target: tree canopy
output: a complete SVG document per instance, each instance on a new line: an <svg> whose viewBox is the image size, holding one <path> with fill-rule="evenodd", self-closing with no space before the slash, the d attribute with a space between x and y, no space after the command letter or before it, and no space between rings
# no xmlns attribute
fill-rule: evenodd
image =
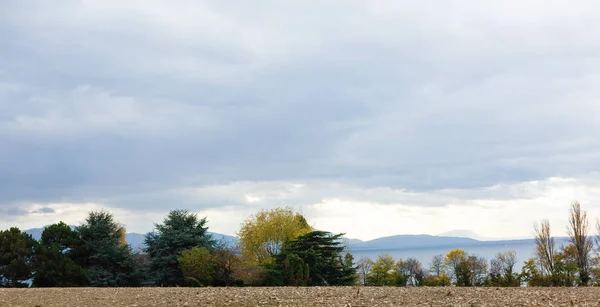
<svg viewBox="0 0 600 307"><path fill-rule="evenodd" d="M125 228L117 223L111 213L104 211L91 211L86 221L76 228L80 239L84 243L76 252L79 258L81 266L85 269L86 284L90 286L125 286L135 284L134 275L134 263L130 248L125 242L124 238L125 234Z"/></svg>
<svg viewBox="0 0 600 307"><path fill-rule="evenodd" d="M150 268L153 273L153 278L156 285L172 286L185 284L184 276L179 265L178 259L182 253L195 247L203 247L212 252L216 243L208 233L207 235L206 218L198 218L197 215L186 210L172 210L164 220L162 224L155 224L155 231L147 234L145 238L146 247L144 251L149 255L150 261Z"/></svg>
<svg viewBox="0 0 600 307"><path fill-rule="evenodd" d="M276 256L277 267L286 273L291 274L283 277L289 281L294 281L294 285L301 284L326 286L349 285L356 283L356 269L353 265L352 258L342 258L341 254L344 249L343 243L340 239L342 234L334 235L325 231L312 231L293 240L289 241L281 253Z"/></svg>
<svg viewBox="0 0 600 307"><path fill-rule="evenodd" d="M34 276L33 285L37 287L64 287L75 286L83 284L84 270L77 262L77 251L81 249L82 244L77 232L72 230L70 226L62 222L45 227L42 234L39 247L36 251L36 267Z"/></svg>
<svg viewBox="0 0 600 307"><path fill-rule="evenodd" d="M35 249L37 248L37 241L32 238L31 235L21 232L17 227L13 227L8 230L0 231L0 285L6 287L23 287L27 285L24 282L32 277L33 273L33 262Z"/></svg>
<svg viewBox="0 0 600 307"><path fill-rule="evenodd" d="M290 208L277 208L269 210L262 210L244 221L238 233L242 255L247 262L253 264L265 264L272 263L273 257L282 251L282 250L289 241L312 231L312 229L309 225L304 217Z"/></svg>

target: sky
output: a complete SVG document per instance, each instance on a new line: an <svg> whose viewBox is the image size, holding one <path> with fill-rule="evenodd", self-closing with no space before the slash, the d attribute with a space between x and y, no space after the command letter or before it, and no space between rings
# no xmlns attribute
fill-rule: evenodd
<svg viewBox="0 0 600 307"><path fill-rule="evenodd" d="M600 1L511 0L501 1L383 1L332 0L315 3L294 0L216 1L97 0L21 1L0 0L0 229L16 226L26 229L62 221L79 225L91 210L108 210L131 232L146 233L172 209L188 209L207 219L210 231L234 235L243 220L259 210L287 206L304 214L313 227L364 240L398 234L437 234L456 229L468 229L485 238L531 238L534 222L549 219L555 235L564 235L570 203L579 201L595 226L600 211Z"/></svg>

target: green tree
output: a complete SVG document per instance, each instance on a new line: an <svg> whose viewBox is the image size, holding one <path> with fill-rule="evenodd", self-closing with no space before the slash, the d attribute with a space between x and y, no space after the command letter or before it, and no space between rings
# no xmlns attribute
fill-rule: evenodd
<svg viewBox="0 0 600 307"><path fill-rule="evenodd" d="M155 224L155 231L146 235L145 240L146 247L145 252L150 256L150 268L154 281L156 285L170 286L181 285L185 283L184 277L179 265L178 259L184 251L189 250L195 247L203 247L210 251L214 249L215 242L208 233L207 235L206 218L199 219L196 214L191 213L186 210L172 210L164 220L162 224Z"/></svg>
<svg viewBox="0 0 600 307"><path fill-rule="evenodd" d="M352 276L351 280L353 284L357 282L359 278L358 267L358 265L355 265L354 260L354 256L349 252L347 252L344 256L343 258L342 265L343 274L346 276Z"/></svg>
<svg viewBox="0 0 600 307"><path fill-rule="evenodd" d="M446 274L444 273L439 276L431 275L427 275L424 277L422 285L424 286L433 287L440 287L447 286L451 285L451 278Z"/></svg>
<svg viewBox="0 0 600 307"><path fill-rule="evenodd" d="M490 261L490 270L489 274L490 280L490 284L494 286L509 287L520 287L520 279L518 274L514 272L514 267L516 263L516 251L509 251L504 253L498 253L495 258Z"/></svg>
<svg viewBox="0 0 600 307"><path fill-rule="evenodd" d="M449 268L454 280L455 286L483 286L487 280L487 261L483 258L478 257L474 255L468 255L464 250L458 249L453 249L446 255L445 262L446 266Z"/></svg>
<svg viewBox="0 0 600 307"><path fill-rule="evenodd" d="M181 255L178 259L179 266L182 272L184 277L190 284L198 286L205 286L212 285L214 272L214 269L211 262L211 255L209 250L204 247L195 247L187 251L183 251Z"/></svg>
<svg viewBox="0 0 600 307"><path fill-rule="evenodd" d="M395 264L392 271L391 275L393 282L389 285L399 286L403 287L407 285L408 281L408 276L406 270L406 264L404 260L403 259L399 259Z"/></svg>
<svg viewBox="0 0 600 307"><path fill-rule="evenodd" d="M552 284L555 286L569 287L582 284L578 276L579 270L578 263L577 250L576 245L571 244L562 247L555 255L554 266L555 270L552 276Z"/></svg>
<svg viewBox="0 0 600 307"><path fill-rule="evenodd" d="M367 281L368 285L373 286L390 286L395 285L397 281L395 279L393 274L395 267L395 261L389 254L383 254L378 256L378 257L374 263L370 272L367 277Z"/></svg>
<svg viewBox="0 0 600 307"><path fill-rule="evenodd" d="M284 276L284 281L285 285L292 286L308 286L310 279L310 268L298 255L294 254L287 254L287 255L283 262Z"/></svg>
<svg viewBox="0 0 600 307"><path fill-rule="evenodd" d="M75 253L81 246L81 242L76 232L72 230L70 226L62 222L45 227L42 234L39 247L36 251L36 262L33 286L38 287L70 287L79 285L83 283L84 271L80 265L76 261L77 257Z"/></svg>
<svg viewBox="0 0 600 307"><path fill-rule="evenodd" d="M33 264L35 250L37 249L37 241L32 238L29 234L22 232L17 227L13 227L8 230L0 231L0 286L7 287L24 287L28 286L24 282L33 276L34 262Z"/></svg>
<svg viewBox="0 0 600 307"><path fill-rule="evenodd" d="M348 257L344 259L340 256L344 249L341 237L343 234L334 235L328 232L322 231L313 231L291 241L286 245L281 253L276 256L276 267L283 272L283 263L288 255L293 254L297 255L309 268L309 284L317 286L328 286L351 285L355 283L356 279L356 268L352 266L352 259Z"/></svg>
<svg viewBox="0 0 600 307"><path fill-rule="evenodd" d="M454 249L447 254L445 258L445 265L448 269L456 285L460 285L464 286L466 282L470 279L466 270L467 269L466 265L467 255L465 251L460 249Z"/></svg>
<svg viewBox="0 0 600 307"><path fill-rule="evenodd" d="M529 258L524 264L522 268L521 276L522 280L526 283L528 287L550 286L552 282L549 278L545 277L538 267L538 261L533 258Z"/></svg>
<svg viewBox="0 0 600 307"><path fill-rule="evenodd" d="M250 265L257 265L271 264L274 260L274 256L281 252L288 242L300 236L308 233L312 231L306 220L301 214L296 212L290 208L276 208L269 210L262 210L246 219L242 224L241 228L238 233L240 240L240 244L241 252L244 257L245 262Z"/></svg>
<svg viewBox="0 0 600 307"><path fill-rule="evenodd" d="M75 249L80 264L85 270L86 280L83 285L97 287L131 286L139 283L135 280L134 261L130 248L126 243L124 239L125 231L124 227L117 223L111 213L104 211L92 211L81 225L76 228L79 237L83 244L79 248Z"/></svg>
<svg viewBox="0 0 600 307"><path fill-rule="evenodd" d="M446 273L447 269L445 262L444 255L439 254L433 257L430 263L429 272L432 275L426 276L423 280L423 285L428 286L448 286L451 284L451 280L450 276Z"/></svg>
<svg viewBox="0 0 600 307"><path fill-rule="evenodd" d="M144 286L150 286L154 285L150 272L150 260L148 254L140 251L132 252L133 263L134 267L134 273L132 279L135 283L135 285Z"/></svg>

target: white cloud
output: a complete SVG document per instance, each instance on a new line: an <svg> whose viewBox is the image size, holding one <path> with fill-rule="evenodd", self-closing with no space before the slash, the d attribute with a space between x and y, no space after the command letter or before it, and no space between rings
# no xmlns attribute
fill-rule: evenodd
<svg viewBox="0 0 600 307"><path fill-rule="evenodd" d="M366 239L398 234L437 234L456 229L469 229L486 238L520 238L533 236L533 223L545 219L549 219L557 236L564 236L569 206L573 201L579 201L588 213L592 224L600 217L600 206L597 201L600 197L600 177L595 173L582 179L564 178L551 178L547 180L498 185L479 189L449 189L416 193L382 187L369 188L339 183L334 184L318 182L300 184L281 182L240 182L222 186L212 186L178 192L187 194L189 204L193 204L195 199L205 204L215 204L207 207L191 205L187 208L208 219L211 231L234 235L244 219L261 209L288 206L300 211L315 228L344 233L350 237ZM15 221L8 219L0 220L0 226L36 227L39 223L48 224L62 220L68 223L77 224L83 220L89 211L104 208L114 213L116 218L125 224L129 231L145 233L152 230L152 222L161 222L168 211L155 208L128 210L112 205L57 203L45 204L33 204L20 207L27 212ZM52 208L54 213L37 213L42 208Z"/></svg>

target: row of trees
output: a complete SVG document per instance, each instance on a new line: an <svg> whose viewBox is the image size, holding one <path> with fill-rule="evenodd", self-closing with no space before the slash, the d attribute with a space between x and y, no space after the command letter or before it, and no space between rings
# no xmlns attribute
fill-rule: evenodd
<svg viewBox="0 0 600 307"><path fill-rule="evenodd" d="M248 273L243 277L246 284L257 285L282 286L324 286L351 285L355 283L356 277L356 269L354 265L352 255L347 253L343 255L345 248L341 239L342 234L333 234L323 231L314 230L302 215L289 208L278 208L270 210L263 210L245 220L238 233L241 256L246 269L253 268L254 274Z"/></svg>
<svg viewBox="0 0 600 307"><path fill-rule="evenodd" d="M103 211L91 212L86 220L74 229L62 222L48 226L44 230L39 241L15 227L0 233L0 285L6 287L22 287L30 285L37 287L107 286L184 285L189 283L184 274L185 266L180 266L180 258L186 259L182 252L197 248L202 248L209 252L212 258L211 266L215 272L210 276L211 283L222 284L229 284L232 280L230 276L222 276L223 263L237 256L226 247L219 245L207 234L206 219L199 219L196 215L184 210L173 210L164 220L162 224L155 224L155 231L146 235L145 242L146 248L141 252L134 252L125 240L125 228L115 221L111 213Z"/></svg>
<svg viewBox="0 0 600 307"><path fill-rule="evenodd" d="M524 285L531 286L600 286L600 236L590 237L590 228L587 214L578 202L574 202L569 210L567 230L569 244L558 246L552 234L549 221L545 220L534 226L535 238L535 256L524 262L520 273L515 272L516 253L512 251L497 254L489 263L485 259L458 249L452 250L446 256L440 255L433 257L428 270L424 270L420 262L413 258L395 261L388 255L380 255L376 261L363 257L357 262L361 284L374 286L389 285L402 286L407 285L422 286L493 286L516 287ZM600 219L595 226L600 235Z"/></svg>
<svg viewBox="0 0 600 307"><path fill-rule="evenodd" d="M568 217L567 231L569 244L558 247L551 233L551 226L547 219L534 226L536 247L535 256L526 262L523 269L524 280L531 286L585 286L600 285L600 259L598 253L600 249L600 237L596 236L596 241L590 234L590 228L587 214L578 202L574 202L571 206ZM600 219L597 223L597 230L600 235Z"/></svg>
<svg viewBox="0 0 600 307"><path fill-rule="evenodd" d="M0 287L62 287L85 286L99 287L152 286L210 286L251 285L349 285L354 283L356 274L351 254L342 255L344 248L340 239L341 235L312 230L302 215L288 208L278 209L264 210L248 218L241 227L239 245L231 246L216 241L207 233L206 218L201 219L186 210L172 210L162 223L156 224L154 231L146 235L143 250L135 251L126 243L125 228L115 220L112 214L104 211L92 212L82 224L73 228L62 222L48 226L44 230L39 241L15 227L0 232Z"/></svg>
<svg viewBox="0 0 600 307"><path fill-rule="evenodd" d="M86 220L74 229L62 222L45 227L39 242L16 227L0 232L0 287L24 287L30 284L35 287L104 286L225 286L233 285L304 286L351 285L357 283L374 286L503 286L584 286L600 284L600 259L594 252L594 240L589 235L589 224L586 213L578 203L573 203L569 215L569 245L557 247L547 220L535 226L536 256L525 262L520 274L515 272L516 256L514 251L500 253L490 261L459 249L451 250L448 254L435 256L426 270L416 258L394 260L390 255L381 255L374 261L364 257L355 264L351 253L345 253L341 235L313 229L302 215L289 208L262 210L246 219L238 232L239 241L234 247L215 241L207 232L206 219L184 210L172 210L162 222L155 225L155 230L145 236L145 249L136 252L126 243L125 228L106 211L91 212Z"/></svg>
<svg viewBox="0 0 600 307"><path fill-rule="evenodd" d="M520 274L513 272L516 264L516 253L512 251L497 254L495 258L491 260L489 267L486 259L473 255L471 255L460 249L455 249L444 255L433 256L428 270L424 269L423 264L414 258L401 259L396 261L388 254L381 255L374 261L368 258L360 258L357 264L360 283L367 286L485 286L519 287L521 279Z"/></svg>

